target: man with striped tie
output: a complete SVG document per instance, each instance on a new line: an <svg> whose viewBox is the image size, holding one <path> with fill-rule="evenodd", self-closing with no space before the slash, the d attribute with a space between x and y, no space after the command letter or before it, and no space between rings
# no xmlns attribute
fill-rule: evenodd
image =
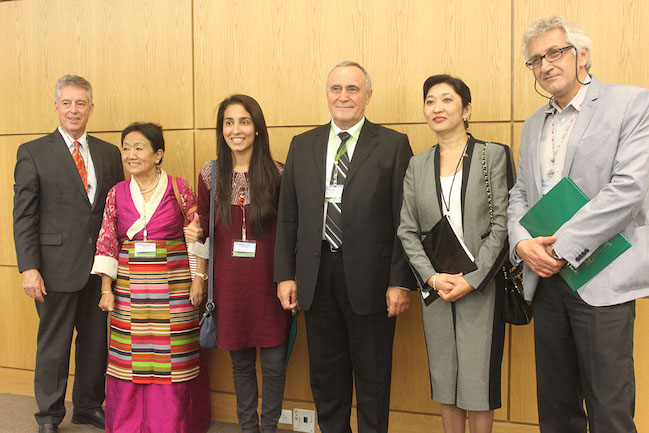
<svg viewBox="0 0 649 433"><path fill-rule="evenodd" d="M55 92L55 110L59 118L59 127L49 135L21 145L18 150L15 170L14 201L14 237L19 271L23 274L23 289L35 302L40 321L38 333L35 372L35 395L39 410L35 415L41 433L57 432L65 413L64 399L66 390L72 335L76 327L75 354L76 369L72 399L74 404L73 423L90 424L103 428L104 377L107 353L106 332L106 313L99 309L100 279L90 273L107 193L116 183L124 179L120 151L116 146L86 134L86 125L93 112L92 87L88 81L79 76L65 75L57 81Z"/></svg>
<svg viewBox="0 0 649 433"><path fill-rule="evenodd" d="M281 186L275 249L275 279L278 283L278 297L285 309L299 308L305 311L310 364L311 385L318 415L318 423L323 433L351 433L350 419L353 384L356 388L359 433L387 432L392 352L396 316L408 308L410 296L408 289L415 289L415 282L396 234L401 204L403 177L412 153L407 136L368 121L364 114L372 95L371 79L364 68L356 62L341 62L333 68L327 78L327 100L333 121L292 138Z"/></svg>

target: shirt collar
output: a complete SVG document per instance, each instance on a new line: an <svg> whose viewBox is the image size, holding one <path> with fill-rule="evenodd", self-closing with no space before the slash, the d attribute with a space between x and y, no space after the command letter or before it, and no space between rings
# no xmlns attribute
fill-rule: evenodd
<svg viewBox="0 0 649 433"><path fill-rule="evenodd" d="M59 125L58 129L64 140L69 149L72 149L74 146L74 141L78 141L80 144L82 148L87 148L87 132L84 131L82 135L79 139L75 140L66 132Z"/></svg>
<svg viewBox="0 0 649 433"><path fill-rule="evenodd" d="M555 112L555 111L560 113L568 107L573 106L576 111L579 111L585 99L588 89L587 83L588 85L592 80L590 75L588 75L583 85L581 85L577 93L571 101L562 109L559 107L554 98L551 99L547 112L550 113Z"/></svg>
<svg viewBox="0 0 649 433"><path fill-rule="evenodd" d="M351 127L346 130L339 128L333 120L331 121L332 129L335 135L339 135L340 133L344 131L348 132L351 136L356 137L357 137L356 133L361 129L364 123L365 119L365 117L363 117L358 123Z"/></svg>

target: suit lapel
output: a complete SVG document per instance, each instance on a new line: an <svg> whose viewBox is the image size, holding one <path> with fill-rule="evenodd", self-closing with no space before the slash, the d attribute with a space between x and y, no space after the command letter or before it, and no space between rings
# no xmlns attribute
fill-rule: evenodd
<svg viewBox="0 0 649 433"><path fill-rule="evenodd" d="M434 178L433 178L435 186L436 194L436 199L438 206L440 218L443 214L443 205L441 197L442 193L440 178L441 169L440 166L440 146L436 144L434 154Z"/></svg>
<svg viewBox="0 0 649 433"><path fill-rule="evenodd" d="M59 160L62 165L79 191L85 198L90 206L90 203L78 171L71 154L63 138L58 130L56 130L50 135L49 144L53 153Z"/></svg>
<svg viewBox="0 0 649 433"><path fill-rule="evenodd" d="M569 137L563 171L563 176L568 176L573 161L576 153L577 148L580 144L581 139L593 117L595 110L601 83L592 76L591 82L582 106ZM583 145L588 145L588 143L583 143Z"/></svg>
<svg viewBox="0 0 649 433"><path fill-rule="evenodd" d="M462 222L464 226L465 205L465 201L469 176L470 171L473 158L473 154L475 147L476 140L469 133L469 142L467 147L466 154L462 157L464 158L462 172L461 197L461 202ZM482 152L482 148L480 148L478 152Z"/></svg>
<svg viewBox="0 0 649 433"><path fill-rule="evenodd" d="M529 128L530 131L536 131L536 137L530 140L530 146L529 150L530 154L530 161L532 161L532 168L535 184L537 189L538 197L542 197L543 195L542 180L540 168L539 149L545 121L548 115L544 110L540 115L535 118ZM521 146L525 144L522 142Z"/></svg>
<svg viewBox="0 0 649 433"><path fill-rule="evenodd" d="M312 147L315 166L316 164L316 171L319 177L319 185L324 185L329 183L329 179L325 180L326 174L327 148L331 124L328 123L317 128L315 132L316 140Z"/></svg>
<svg viewBox="0 0 649 433"><path fill-rule="evenodd" d="M360 167L367 158L377 143L377 136L379 135L377 126L366 119L362 129L351 160L349 169L347 174L346 185L349 185L355 175L358 171Z"/></svg>
<svg viewBox="0 0 649 433"><path fill-rule="evenodd" d="M96 181L95 201L92 204L93 209L97 202L97 198L102 187L102 178L103 180L102 171L102 160L99 147L96 143L95 137L87 136L87 141L93 165L95 173Z"/></svg>

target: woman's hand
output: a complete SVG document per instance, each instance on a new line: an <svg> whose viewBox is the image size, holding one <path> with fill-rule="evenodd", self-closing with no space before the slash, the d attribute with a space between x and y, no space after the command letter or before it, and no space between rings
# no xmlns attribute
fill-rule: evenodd
<svg viewBox="0 0 649 433"><path fill-rule="evenodd" d="M463 277L461 273L459 274L449 275L447 280L452 286L452 290L443 292L438 289L439 296L447 302L453 302L459 300L476 289L468 283Z"/></svg>
<svg viewBox="0 0 649 433"><path fill-rule="evenodd" d="M109 293L108 291L102 293L98 306L103 311L111 312L113 311L114 303L114 295L111 290Z"/></svg>
<svg viewBox="0 0 649 433"><path fill-rule="evenodd" d="M203 301L204 296L205 292L205 281L200 276L196 276L193 281L191 285L189 298L192 305L196 306L200 305Z"/></svg>
<svg viewBox="0 0 649 433"><path fill-rule="evenodd" d="M185 228L185 238L188 243L195 242L203 238L203 231L200 225L200 221L197 213L194 218Z"/></svg>
<svg viewBox="0 0 649 433"><path fill-rule="evenodd" d="M461 277L463 273L455 274L438 273L438 274L432 276L427 282L428 285L436 290L441 296L441 292L442 293L446 294L451 292L454 287L454 278Z"/></svg>

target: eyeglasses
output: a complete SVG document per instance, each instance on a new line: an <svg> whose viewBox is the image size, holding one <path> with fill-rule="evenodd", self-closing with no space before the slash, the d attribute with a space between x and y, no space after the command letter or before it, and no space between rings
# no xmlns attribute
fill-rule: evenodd
<svg viewBox="0 0 649 433"><path fill-rule="evenodd" d="M545 58L549 63L554 62L562 58L564 51L572 49L577 49L571 45L561 48L552 50L548 52L542 56L537 56L530 59L524 64L531 70L541 67L543 58Z"/></svg>

